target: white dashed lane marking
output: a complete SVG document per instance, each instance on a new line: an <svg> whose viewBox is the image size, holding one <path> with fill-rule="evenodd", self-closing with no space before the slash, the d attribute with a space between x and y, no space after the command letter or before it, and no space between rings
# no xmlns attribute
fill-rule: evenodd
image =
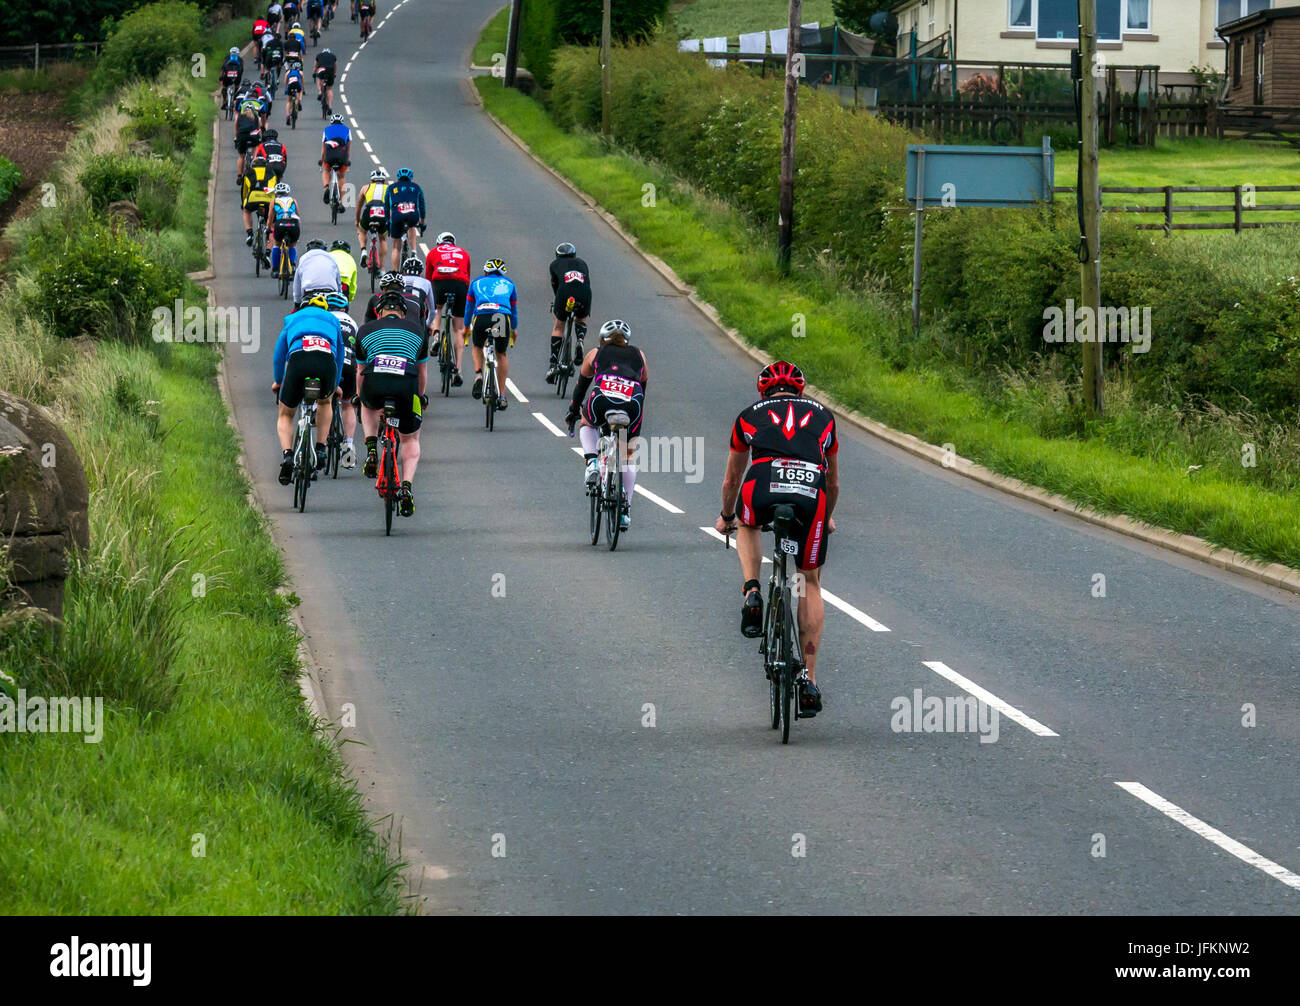
<svg viewBox="0 0 1300 1006"><path fill-rule="evenodd" d="M924 665L994 709L1004 716L1040 737L1058 737L1059 735L1044 725L939 661L921 661Z"/></svg>

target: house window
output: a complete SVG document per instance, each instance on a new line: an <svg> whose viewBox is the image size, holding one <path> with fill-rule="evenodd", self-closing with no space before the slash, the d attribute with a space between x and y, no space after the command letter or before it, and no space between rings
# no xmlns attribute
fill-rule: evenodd
<svg viewBox="0 0 1300 1006"><path fill-rule="evenodd" d="M1234 45L1232 53L1232 83L1234 87L1240 85L1242 76L1242 63L1244 55L1244 37L1238 36L1234 41Z"/></svg>
<svg viewBox="0 0 1300 1006"><path fill-rule="evenodd" d="M1258 11L1268 9L1273 6L1271 0L1217 0L1216 19L1216 26L1254 13Z"/></svg>
<svg viewBox="0 0 1300 1006"><path fill-rule="evenodd" d="M1077 41L1078 17L1078 0L1009 0L1009 26L1013 28L1034 28L1038 40ZM1127 25L1130 30L1150 31L1150 0L1097 0L1098 38L1103 41L1121 41L1123 26ZM1240 0L1240 2L1267 2L1267 0Z"/></svg>

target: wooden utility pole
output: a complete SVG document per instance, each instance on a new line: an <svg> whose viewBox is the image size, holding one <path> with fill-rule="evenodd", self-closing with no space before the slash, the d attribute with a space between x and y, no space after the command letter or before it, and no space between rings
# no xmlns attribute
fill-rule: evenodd
<svg viewBox="0 0 1300 1006"><path fill-rule="evenodd" d="M785 85L782 148L780 170L778 254L779 266L784 270L789 268L793 233L795 153L799 72L802 68L803 60L799 53L802 0L790 0Z"/></svg>
<svg viewBox="0 0 1300 1006"><path fill-rule="evenodd" d="M504 73L504 87L515 87L518 56L520 22L523 0L513 0L512 4L508 30L506 58Z"/></svg>
<svg viewBox="0 0 1300 1006"><path fill-rule="evenodd" d="M610 65L611 51L611 0L603 0L602 29L600 54L602 74L602 135L606 140L610 139L611 131L612 82Z"/></svg>
<svg viewBox="0 0 1300 1006"><path fill-rule="evenodd" d="M1104 396L1103 343L1104 334L1101 330L1100 299L1100 245L1101 199L1099 176L1097 90L1095 64L1097 40L1096 0L1079 0L1080 80L1081 107L1079 192L1075 195L1082 210L1082 221L1086 239L1081 245L1081 293L1079 306L1092 313L1093 342L1082 342L1082 373L1086 415L1093 419L1102 417Z"/></svg>

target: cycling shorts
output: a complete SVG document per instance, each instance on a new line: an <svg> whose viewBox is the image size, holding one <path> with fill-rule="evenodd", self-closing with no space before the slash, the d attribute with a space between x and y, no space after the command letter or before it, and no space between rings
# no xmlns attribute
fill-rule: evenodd
<svg viewBox="0 0 1300 1006"><path fill-rule="evenodd" d="M295 245L301 234L299 219L290 220L277 220L274 224L273 243L277 243L282 240L291 247Z"/></svg>
<svg viewBox="0 0 1300 1006"><path fill-rule="evenodd" d="M409 435L418 431L423 423L418 397L418 377L416 370L417 364L410 361L403 361L408 372L404 374L384 372L383 360L388 359L381 356L366 363L362 372L361 399L363 406L374 409L382 409L385 399L394 399L399 421L398 432Z"/></svg>
<svg viewBox="0 0 1300 1006"><path fill-rule="evenodd" d="M791 534L796 547L795 556L799 570L819 569L825 562L827 540L827 498L824 473L819 465L801 460L778 458L763 458L752 464L746 473L737 506L738 519L746 526L758 527L771 522L774 506L782 504L790 504L795 510L795 522Z"/></svg>
<svg viewBox="0 0 1300 1006"><path fill-rule="evenodd" d="M334 70L317 67L313 74L321 83L326 88L331 87L334 83L335 75Z"/></svg>
<svg viewBox="0 0 1300 1006"><path fill-rule="evenodd" d="M590 314L591 300L591 288L584 284L567 286L561 285L557 292L553 307L553 314L558 320L563 321L567 318L568 314L566 307L568 298L573 297L575 301L573 313L576 318L585 318Z"/></svg>
<svg viewBox="0 0 1300 1006"><path fill-rule="evenodd" d="M420 220L418 213L402 214L394 212L389 219L388 235L392 238L399 239L410 229L418 227Z"/></svg>
<svg viewBox="0 0 1300 1006"><path fill-rule="evenodd" d="M345 167L349 164L348 149L344 147L336 147L332 148L326 148L323 159L326 166L335 168L336 169Z"/></svg>
<svg viewBox="0 0 1300 1006"><path fill-rule="evenodd" d="M452 310L454 317L463 318L465 311L468 288L468 283L461 279L437 279L432 282L435 307L440 307L448 293L452 294L454 298Z"/></svg>
<svg viewBox="0 0 1300 1006"><path fill-rule="evenodd" d="M471 335L472 343L475 348L483 348L488 338L493 335L495 351L502 356L508 352L510 337L510 324L508 315L498 315L485 313L474 316L472 324ZM496 335L496 321L498 317L503 319L500 329L504 334Z"/></svg>
<svg viewBox="0 0 1300 1006"><path fill-rule="evenodd" d="M631 420L626 432L629 438L638 436L642 425L644 410L644 393L637 384L638 390L629 396L612 396L604 392L599 386L599 376L589 390L582 406L582 416L588 424L599 429L604 425L606 414L610 411L625 411Z"/></svg>
<svg viewBox="0 0 1300 1006"><path fill-rule="evenodd" d="M356 379L357 369L355 359L350 363L344 363L342 378L340 384L341 393L345 402L350 401L356 394Z"/></svg>
<svg viewBox="0 0 1300 1006"><path fill-rule="evenodd" d="M382 234L386 233L386 219L384 207L382 202L372 200L367 202L362 208L361 215L361 229Z"/></svg>
<svg viewBox="0 0 1300 1006"><path fill-rule="evenodd" d="M258 126L254 125L250 127L237 129L235 136L235 148L241 155L255 149L261 142L261 131Z"/></svg>
<svg viewBox="0 0 1300 1006"><path fill-rule="evenodd" d="M300 351L288 355L279 393L279 402L291 409L296 409L303 399L304 383L307 378L319 378L321 382L321 399L325 398L334 390L337 365L333 353L326 351Z"/></svg>

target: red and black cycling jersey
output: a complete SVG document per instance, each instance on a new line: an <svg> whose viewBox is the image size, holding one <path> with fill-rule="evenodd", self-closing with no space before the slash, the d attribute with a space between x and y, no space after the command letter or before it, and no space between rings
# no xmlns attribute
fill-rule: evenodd
<svg viewBox="0 0 1300 1006"><path fill-rule="evenodd" d="M807 461L825 468L829 456L837 453L838 447L834 417L823 405L809 398L776 395L758 401L740 413L733 425L729 449L736 452L749 451L753 463L773 458L789 458Z"/></svg>

